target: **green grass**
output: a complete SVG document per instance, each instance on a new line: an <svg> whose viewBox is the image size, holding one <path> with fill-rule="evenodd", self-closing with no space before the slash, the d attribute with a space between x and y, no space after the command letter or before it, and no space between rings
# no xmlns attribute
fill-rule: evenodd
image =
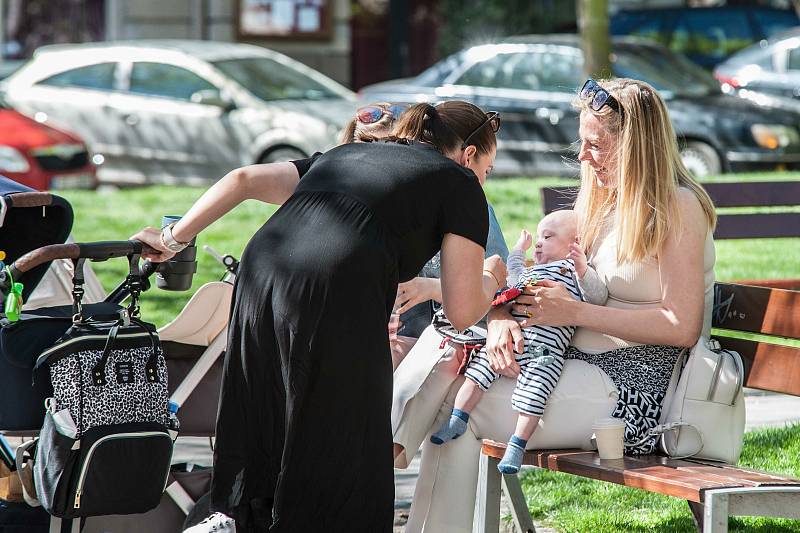
<svg viewBox="0 0 800 533"><path fill-rule="evenodd" d="M629 531L693 531L693 523L685 502L672 498L560 473L537 471L525 476L523 483L530 508L535 518L550 524L561 532ZM183 214L202 193L203 189L184 187L153 187L149 188L105 192L67 191L62 194L73 204L76 215L73 233L77 241L125 239L146 225L157 226L163 214ZM797 277L800 263L800 239L760 239L756 241L717 241L716 277L720 280ZM507 242L513 245L522 228L534 229L541 216L539 189L543 186L574 185L574 180L550 178L544 179L515 178L490 181L486 188L488 198L493 203ZM788 428L748 432L740 464L768 471L800 476L800 425ZM199 236L198 245L208 244L219 251L239 257L249 238L276 209L256 202L247 202L213 225ZM174 318L194 291L205 282L222 277L223 268L207 254L199 252L198 271L190 291L178 293L154 290L143 295L142 314L148 320L161 325ZM734 519L730 530L763 532L800 531L800 522L760 519ZM107 291L124 279L125 265L122 259L93 265ZM800 180L800 173L783 173L727 175L709 181L774 180Z"/></svg>
<svg viewBox="0 0 800 533"><path fill-rule="evenodd" d="M536 470L523 475L522 483L528 505L535 520L544 522L563 533L613 531L638 532L662 532L667 533L696 531L687 504L683 500L609 483L589 480L581 477L541 470ZM751 431L746 433L743 450L739 465L796 477L800 476L800 424L786 427ZM745 517L731 519L729 525L730 531L773 533L800 531L800 521Z"/></svg>

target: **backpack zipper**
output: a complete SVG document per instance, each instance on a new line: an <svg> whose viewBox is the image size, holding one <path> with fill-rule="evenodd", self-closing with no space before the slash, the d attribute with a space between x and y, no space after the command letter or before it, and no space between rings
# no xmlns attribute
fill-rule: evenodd
<svg viewBox="0 0 800 533"><path fill-rule="evenodd" d="M143 438L157 436L162 436L170 439L169 434L158 431L149 431L151 432L129 433L119 433L105 436L99 439L92 445L87 453L86 459L82 465L74 500L74 509L79 509L81 506L81 498L86 474L93 454L98 445L106 441L123 438ZM167 474L168 477L169 464Z"/></svg>

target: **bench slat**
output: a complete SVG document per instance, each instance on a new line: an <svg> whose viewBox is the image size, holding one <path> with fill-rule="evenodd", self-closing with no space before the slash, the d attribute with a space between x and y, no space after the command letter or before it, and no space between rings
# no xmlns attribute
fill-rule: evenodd
<svg viewBox="0 0 800 533"><path fill-rule="evenodd" d="M714 232L714 239L738 239L800 237L800 213L786 212L778 213L718 214L717 225Z"/></svg>
<svg viewBox="0 0 800 533"><path fill-rule="evenodd" d="M729 182L703 183L702 185L711 198L715 206L720 208L741 207L783 207L800 205L800 181L769 181L767 182ZM578 187L561 186L559 187L545 187L541 189L542 201L545 214L555 210L571 207L577 194Z"/></svg>
<svg viewBox="0 0 800 533"><path fill-rule="evenodd" d="M736 285L718 282L715 285L714 307L712 318L713 326L718 328L791 338L796 339L800 338L800 322L797 318L797 309L800 309L800 291L793 291L761 287Z"/></svg>
<svg viewBox="0 0 800 533"><path fill-rule="evenodd" d="M800 205L800 182L794 181L770 181L766 182L741 182L731 183L719 182L702 184L717 207L785 206Z"/></svg>
<svg viewBox="0 0 800 533"><path fill-rule="evenodd" d="M539 450L526 452L523 464L576 475L642 489L696 502L703 502L703 492L710 489L780 485L800 485L800 480L746 469L740 469L728 465L718 466L686 460L676 460L665 457L652 455L601 461L597 453L579 450ZM505 444L483 440L482 453L492 457L501 458L505 450Z"/></svg>
<svg viewBox="0 0 800 533"><path fill-rule="evenodd" d="M741 355L745 366L745 386L752 388L793 395L800 396L800 349L794 347L770 344L742 339L715 337L724 348L736 351Z"/></svg>

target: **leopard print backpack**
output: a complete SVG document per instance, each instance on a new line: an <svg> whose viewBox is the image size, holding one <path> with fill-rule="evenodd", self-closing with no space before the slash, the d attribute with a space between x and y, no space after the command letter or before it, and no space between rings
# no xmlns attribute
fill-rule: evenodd
<svg viewBox="0 0 800 533"><path fill-rule="evenodd" d="M76 313L72 325L60 339L37 357L36 369L48 369L53 387L53 397L47 399L44 421L36 447L33 470L36 494L43 507L52 515L65 518L142 513L154 508L159 504L167 482L176 432L170 430L166 363L155 326L137 318L139 285L131 282L131 305L112 315L86 317L81 309L78 283L73 292Z"/></svg>

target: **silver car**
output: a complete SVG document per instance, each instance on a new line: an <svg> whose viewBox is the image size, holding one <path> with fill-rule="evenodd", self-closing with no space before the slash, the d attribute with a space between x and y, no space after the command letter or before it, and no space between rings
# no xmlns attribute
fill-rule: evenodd
<svg viewBox="0 0 800 533"><path fill-rule="evenodd" d="M714 75L720 82L724 91L752 100L762 105L800 110L800 26L774 37L755 44L737 53L719 65L714 71Z"/></svg>
<svg viewBox="0 0 800 533"><path fill-rule="evenodd" d="M333 146L341 129L355 111L355 94L321 74L281 54L253 45L183 40L150 40L142 41L58 45L39 48L32 59L3 82L1 88L11 106L41 122L47 122L78 133L90 146L100 164L100 181L126 183L206 181L219 178L233 168L247 164L300 158Z"/></svg>

